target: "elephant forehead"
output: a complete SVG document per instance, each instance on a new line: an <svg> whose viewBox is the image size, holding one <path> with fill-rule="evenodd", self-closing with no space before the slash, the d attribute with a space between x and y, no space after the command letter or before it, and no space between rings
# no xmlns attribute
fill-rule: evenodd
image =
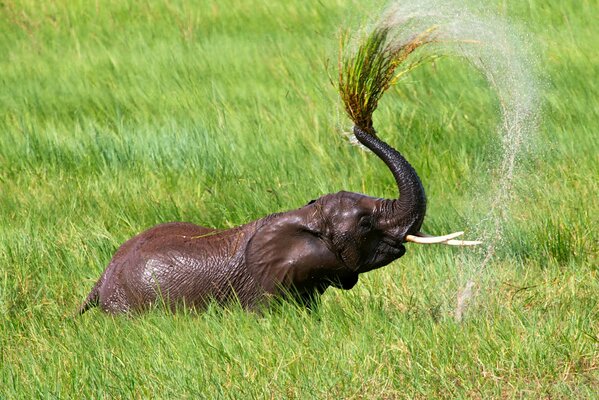
<svg viewBox="0 0 599 400"><path fill-rule="evenodd" d="M348 216L359 214L366 212L375 212L378 203L382 200L376 198L356 193L344 192L344 195L338 197L337 202L333 202L333 208Z"/></svg>

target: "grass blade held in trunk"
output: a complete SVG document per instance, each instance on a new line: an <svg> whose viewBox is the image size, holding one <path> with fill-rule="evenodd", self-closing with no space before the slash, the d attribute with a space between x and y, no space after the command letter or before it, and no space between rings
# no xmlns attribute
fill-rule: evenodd
<svg viewBox="0 0 599 400"><path fill-rule="evenodd" d="M408 62L408 57L418 48L434 41L434 26L406 40L397 38L393 29L384 25L375 28L358 47L356 51L350 54L346 52L347 40L342 39L340 48L339 61L339 90L346 112L355 125L369 132L373 132L373 126L372 115L378 106L378 102L386 90L402 76L423 62L425 58L418 59ZM401 67L400 72L395 71Z"/></svg>

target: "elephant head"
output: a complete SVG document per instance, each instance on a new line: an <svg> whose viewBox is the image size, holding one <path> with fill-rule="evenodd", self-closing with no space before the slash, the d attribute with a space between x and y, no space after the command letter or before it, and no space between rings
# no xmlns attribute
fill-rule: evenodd
<svg viewBox="0 0 599 400"><path fill-rule="evenodd" d="M394 201L376 198L356 193L341 191L312 201L300 209L267 217L249 242L246 251L246 262L261 285L267 292L275 292L277 284L284 288L292 287L302 292L320 288L325 289L328 284L345 289L351 289L357 281L358 274L385 266L405 253L403 243L404 227L393 226L391 214Z"/></svg>

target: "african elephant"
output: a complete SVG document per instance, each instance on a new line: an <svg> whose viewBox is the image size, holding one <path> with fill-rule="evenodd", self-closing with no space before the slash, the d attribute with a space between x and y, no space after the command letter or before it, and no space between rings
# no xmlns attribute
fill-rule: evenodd
<svg viewBox="0 0 599 400"><path fill-rule="evenodd" d="M378 138L374 129L366 130L354 127L356 138L385 162L395 178L400 194L399 199L383 199L344 191L323 196L296 210L269 215L261 219L227 230L215 230L188 223L169 223L156 226L130 239L120 247L79 310L80 314L95 306L108 313L125 313L147 310L152 304L163 302L173 310L182 305L201 310L212 300L224 305L237 300L244 308L255 309L272 297L292 297L307 307L330 286L347 290L357 283L360 274L382 267L405 255L404 241L465 245L477 243L453 240L462 232L441 237L427 237L419 232L426 212L426 196L421 182L416 172L400 153Z"/></svg>

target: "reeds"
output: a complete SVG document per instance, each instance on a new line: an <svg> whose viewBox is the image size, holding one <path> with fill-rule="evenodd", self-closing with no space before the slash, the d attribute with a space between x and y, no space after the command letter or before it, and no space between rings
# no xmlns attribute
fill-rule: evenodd
<svg viewBox="0 0 599 400"><path fill-rule="evenodd" d="M372 117L384 92L401 77L422 63L427 57L407 61L408 57L417 49L434 41L435 26L420 33L413 35L406 40L399 38L395 29L384 25L375 28L359 45L356 51L351 53L347 52L347 36L341 39L339 58L339 84L338 89L347 113L354 124L368 132L374 132ZM401 67L400 72L395 71Z"/></svg>

